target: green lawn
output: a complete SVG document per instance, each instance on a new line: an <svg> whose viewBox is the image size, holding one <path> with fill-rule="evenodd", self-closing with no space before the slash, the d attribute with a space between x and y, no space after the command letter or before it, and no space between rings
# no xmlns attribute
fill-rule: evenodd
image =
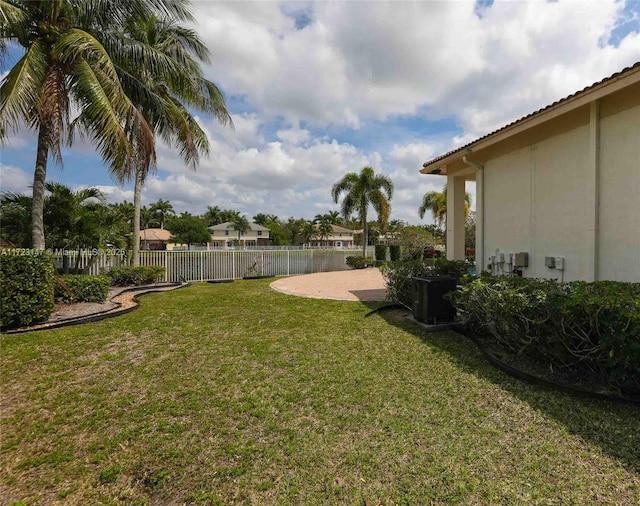
<svg viewBox="0 0 640 506"><path fill-rule="evenodd" d="M365 505L392 504L640 504L640 408L582 399L522 383L491 368L468 340L453 333L426 334L396 313L363 318L370 308L360 303L297 298L270 291L268 279L215 285L199 283L182 290L145 296L137 312L97 323L35 333L2 336L0 504L342 504Z"/></svg>

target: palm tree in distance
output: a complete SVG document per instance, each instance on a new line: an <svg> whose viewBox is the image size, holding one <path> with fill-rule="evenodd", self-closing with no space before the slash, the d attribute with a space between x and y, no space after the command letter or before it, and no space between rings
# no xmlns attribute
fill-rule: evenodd
<svg viewBox="0 0 640 506"><path fill-rule="evenodd" d="M418 210L419 217L423 220L426 211L431 211L437 226L441 230L443 223L446 225L447 192L447 186L445 183L442 192L431 191L424 194L421 205ZM468 217L471 204L471 196L467 191L465 194L465 219Z"/></svg>
<svg viewBox="0 0 640 506"><path fill-rule="evenodd" d="M258 213L257 215L253 216L253 222L259 225L264 226L270 218L269 216L264 214L265 213Z"/></svg>
<svg viewBox="0 0 640 506"><path fill-rule="evenodd" d="M175 215L175 211L170 201L161 199L156 202L150 204L149 208L151 212L155 214L161 229L164 229L167 219L168 218Z"/></svg>
<svg viewBox="0 0 640 506"><path fill-rule="evenodd" d="M389 219L390 207L390 201L393 195L394 185L390 178L383 175L377 175L371 167L364 167L359 174L355 173L349 173L333 186L331 191L334 202L338 203L341 194L345 194L341 207L342 216L347 219L356 211L363 226L363 256L366 256L366 251L368 236L367 216L369 206L372 205L378 216L378 222L383 229Z"/></svg>
<svg viewBox="0 0 640 506"><path fill-rule="evenodd" d="M73 107L77 107L82 117L75 125L96 144L103 160L114 167L123 167L134 152L124 127L129 120L137 124L137 135L141 143L149 143L153 137L152 130L123 90L114 63L114 49L122 40L121 33L126 19L133 15L151 15L156 8L170 15L181 17L186 14L183 2L178 0L122 0L50 1L0 0L0 37L6 50L7 43L21 45L25 53L9 71L0 84L0 141L5 138L9 129L16 131L23 124L37 131L37 143L32 195L32 248L44 250L45 240L43 219L47 160L50 155L58 164L62 163L61 145L66 135L72 133L69 115ZM0 62L4 63L7 52L0 51ZM134 58L130 52L126 57Z"/></svg>
<svg viewBox="0 0 640 506"><path fill-rule="evenodd" d="M230 210L224 209L226 210L221 211L220 215L221 223L230 222L232 222L236 220L239 220L242 216L240 212L235 210Z"/></svg>
<svg viewBox="0 0 640 506"><path fill-rule="evenodd" d="M249 222L246 217L239 214L230 221L233 226L234 230L238 231L238 245L240 245L241 235L244 234L250 230L250 226Z"/></svg>
<svg viewBox="0 0 640 506"><path fill-rule="evenodd" d="M208 206L206 211L203 216L208 226L214 226L219 224L223 222L221 215L221 209L217 206Z"/></svg>
<svg viewBox="0 0 640 506"><path fill-rule="evenodd" d="M317 237L318 231L313 221L309 221L305 220L301 225L298 233L302 236L304 243L308 243Z"/></svg>
<svg viewBox="0 0 640 506"><path fill-rule="evenodd" d="M318 238L322 241L327 241L330 236L333 235L333 229L331 224L328 219L323 219L318 223L316 225Z"/></svg>

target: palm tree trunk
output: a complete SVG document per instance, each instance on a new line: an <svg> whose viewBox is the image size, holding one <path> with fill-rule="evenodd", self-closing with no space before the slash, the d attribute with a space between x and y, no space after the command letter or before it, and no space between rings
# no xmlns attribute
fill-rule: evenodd
<svg viewBox="0 0 640 506"><path fill-rule="evenodd" d="M46 177L46 170L48 155L48 128L40 124L38 136L37 152L33 184L31 220L32 230L32 249L45 250L45 240L43 219L44 207L44 197Z"/></svg>
<svg viewBox="0 0 640 506"><path fill-rule="evenodd" d="M368 239L368 231L367 218L366 207L364 207L361 214L363 219L363 257L366 258L366 254Z"/></svg>
<svg viewBox="0 0 640 506"><path fill-rule="evenodd" d="M134 207L133 230L133 242L132 265L136 267L140 265L140 229L141 207L141 192L143 184L143 171L137 168L135 172L134 197Z"/></svg>

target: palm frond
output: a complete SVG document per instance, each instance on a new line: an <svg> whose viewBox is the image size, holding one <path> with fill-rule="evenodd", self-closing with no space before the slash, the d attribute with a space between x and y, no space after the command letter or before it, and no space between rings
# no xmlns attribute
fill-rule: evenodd
<svg viewBox="0 0 640 506"><path fill-rule="evenodd" d="M35 121L37 108L41 95L41 90L47 75L48 63L48 56L44 42L37 38L24 55L9 72L0 85L0 125L6 134L7 127L15 130L24 122L31 125Z"/></svg>

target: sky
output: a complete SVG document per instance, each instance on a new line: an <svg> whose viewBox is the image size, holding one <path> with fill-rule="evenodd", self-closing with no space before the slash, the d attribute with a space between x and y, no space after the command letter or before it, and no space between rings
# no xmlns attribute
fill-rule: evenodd
<svg viewBox="0 0 640 506"><path fill-rule="evenodd" d="M195 172L186 167L172 147L158 145L158 170L147 179L143 192L143 205L161 199L170 200L177 212L203 213L209 205L238 210L250 217L260 213L309 218L339 208L331 199L331 187L348 172L358 172L366 165L391 178L396 188L391 204L391 217L414 224L434 222L428 214L420 221L417 210L426 191L441 191L445 177L418 174L425 161L469 142L640 61L640 0L624 1L397 1L239 1L225 2L197 0L191 5L197 22L194 26L211 51L211 62L204 67L206 76L222 88L235 129L220 126L212 117L197 115L210 140L210 157L202 158ZM112 202L133 201L132 183L116 185L90 143L77 142L63 151L64 165L61 169L50 159L46 178L75 188L93 186L102 189ZM8 142L0 148L0 190L30 193L36 149L35 132L23 129L9 134ZM466 186L475 202L475 184Z"/></svg>

